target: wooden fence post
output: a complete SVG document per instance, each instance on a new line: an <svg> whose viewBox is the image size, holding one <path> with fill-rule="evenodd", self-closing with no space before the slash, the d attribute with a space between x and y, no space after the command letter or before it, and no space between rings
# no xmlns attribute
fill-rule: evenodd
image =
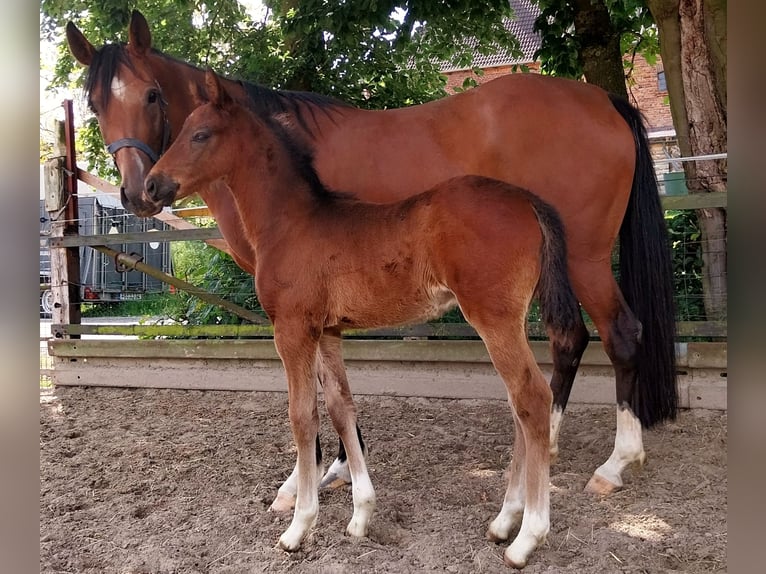
<svg viewBox="0 0 766 574"><path fill-rule="evenodd" d="M50 238L79 234L79 213L77 197L77 171L74 141L73 113L71 100L66 100L63 104L65 111L65 122L57 122L57 143L56 156L45 164L45 204L51 220ZM79 247L52 248L50 250L51 272L51 289L53 296L52 323L57 324L79 324L81 320L80 299L80 260ZM71 338L79 338L78 334Z"/></svg>

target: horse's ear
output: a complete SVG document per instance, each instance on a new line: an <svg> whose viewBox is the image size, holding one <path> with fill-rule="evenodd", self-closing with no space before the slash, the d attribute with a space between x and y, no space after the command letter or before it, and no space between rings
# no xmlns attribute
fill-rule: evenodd
<svg viewBox="0 0 766 574"><path fill-rule="evenodd" d="M195 107L200 106L209 102L209 97L207 92L206 87L197 82L193 82L191 87L191 91L192 101Z"/></svg>
<svg viewBox="0 0 766 574"><path fill-rule="evenodd" d="M66 26L66 38L71 52L75 59L84 66L88 66L91 64L95 50L94 46L89 42L73 22L69 21Z"/></svg>
<svg viewBox="0 0 766 574"><path fill-rule="evenodd" d="M206 72L206 87L208 96L211 103L220 108L225 109L233 103L233 100L223 86L218 76L212 69L208 68Z"/></svg>
<svg viewBox="0 0 766 574"><path fill-rule="evenodd" d="M145 55L151 48L151 35L148 24L144 16L138 10L133 10L129 27L128 40L128 47L139 55Z"/></svg>

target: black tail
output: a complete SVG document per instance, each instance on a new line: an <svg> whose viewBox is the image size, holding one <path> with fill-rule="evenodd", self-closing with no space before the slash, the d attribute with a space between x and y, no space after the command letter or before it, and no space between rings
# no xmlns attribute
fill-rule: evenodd
<svg viewBox="0 0 766 574"><path fill-rule="evenodd" d="M671 252L645 127L640 112L622 98L610 96L612 103L628 124L633 132L636 148L636 166L630 198L620 231L620 286L627 303L643 327L637 358L637 378L631 402L632 409L644 427L648 428L662 421L675 418L678 405L675 344L676 327Z"/></svg>
<svg viewBox="0 0 766 574"><path fill-rule="evenodd" d="M540 306L541 318L553 343L563 344L567 347L572 346L576 335L582 328L582 319L577 298L570 283L567 266L567 250L564 226L556 209L535 195L530 194L530 199L543 235L543 244L541 250L541 272L536 291Z"/></svg>

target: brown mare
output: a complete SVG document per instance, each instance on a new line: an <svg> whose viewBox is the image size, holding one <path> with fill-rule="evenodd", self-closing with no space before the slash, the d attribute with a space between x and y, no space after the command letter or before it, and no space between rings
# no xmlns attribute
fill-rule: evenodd
<svg viewBox="0 0 766 574"><path fill-rule="evenodd" d="M480 174L531 189L557 208L565 224L569 248L568 268L576 295L594 323L616 372L617 427L614 448L607 461L597 468L586 489L605 494L621 487L624 468L645 460L641 431L676 415L677 401L674 339L675 329L670 252L645 130L639 113L627 103L589 84L533 74L510 74L463 93L414 107L369 112L311 93L281 91L233 80L221 80L226 91L238 101L250 103L263 113L286 114L309 142L319 177L329 188L353 190L360 199L381 202L400 200L456 175ZM108 44L97 50L70 21L67 27L67 41L76 60L89 67L86 83L87 100L98 115L101 130L121 173L123 206L137 214L150 217L175 198L146 192L143 181L168 137L172 140L195 105L195 94L204 84L204 71L152 49L150 30L143 16L134 11L127 44ZM589 341L584 327L573 334L574 348L553 348L551 451L557 454L558 432L580 359ZM242 233L233 197L201 188L198 193L212 211L237 263L252 273L254 256ZM620 237L620 287L612 274L611 255L618 233Z"/></svg>
<svg viewBox="0 0 766 574"><path fill-rule="evenodd" d="M516 428L513 456L503 508L489 528L490 539L506 540L521 520L519 533L503 556L510 566L523 567L532 551L545 540L549 527L549 435L552 394L526 340L526 312L536 291L549 335L553 343L567 349L583 317L568 278L564 228L554 209L533 194L500 181L478 176L456 177L400 202L384 204L361 202L352 195L326 190L313 168L311 155L279 121L234 102L210 70L206 85L210 102L191 113L175 141L148 174L145 185L149 194L178 198L203 190L233 195L247 237L255 254L255 281L260 302L274 324L274 341L287 373L290 421L298 452L298 487L293 520L278 542L283 549L296 550L318 516L318 481L315 439L319 429L316 380L321 376L331 422L346 446L352 483L354 511L346 533L365 537L376 499L356 430L356 415L343 364L340 333L347 328L371 328L417 322L437 317L457 304L485 343L494 366L505 382Z"/></svg>

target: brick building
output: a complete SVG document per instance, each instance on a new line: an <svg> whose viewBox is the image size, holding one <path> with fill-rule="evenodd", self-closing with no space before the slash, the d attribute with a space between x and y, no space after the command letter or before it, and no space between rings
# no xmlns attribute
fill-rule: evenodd
<svg viewBox="0 0 766 574"><path fill-rule="evenodd" d="M670 110L662 63L658 55L656 65L652 65L639 55L635 55L634 68L628 84L628 91L631 102L638 107L645 116L651 148L660 182L664 181L661 175L669 171L678 171L682 169L678 162L674 165L665 161L669 158L680 156ZM445 65L441 70L447 78L447 92L452 93L461 87L466 78L471 77L479 84L484 83L499 76L511 73L522 73L522 66L531 73L539 73L540 65L534 58L535 52L540 48L541 42L540 38L533 30L535 20L540 12L538 6L529 0L511 0L515 18L506 22L507 28L518 40L522 56L517 58L503 51L486 56L476 53L470 67L461 68ZM473 67L482 69L483 75L479 76L472 72Z"/></svg>

